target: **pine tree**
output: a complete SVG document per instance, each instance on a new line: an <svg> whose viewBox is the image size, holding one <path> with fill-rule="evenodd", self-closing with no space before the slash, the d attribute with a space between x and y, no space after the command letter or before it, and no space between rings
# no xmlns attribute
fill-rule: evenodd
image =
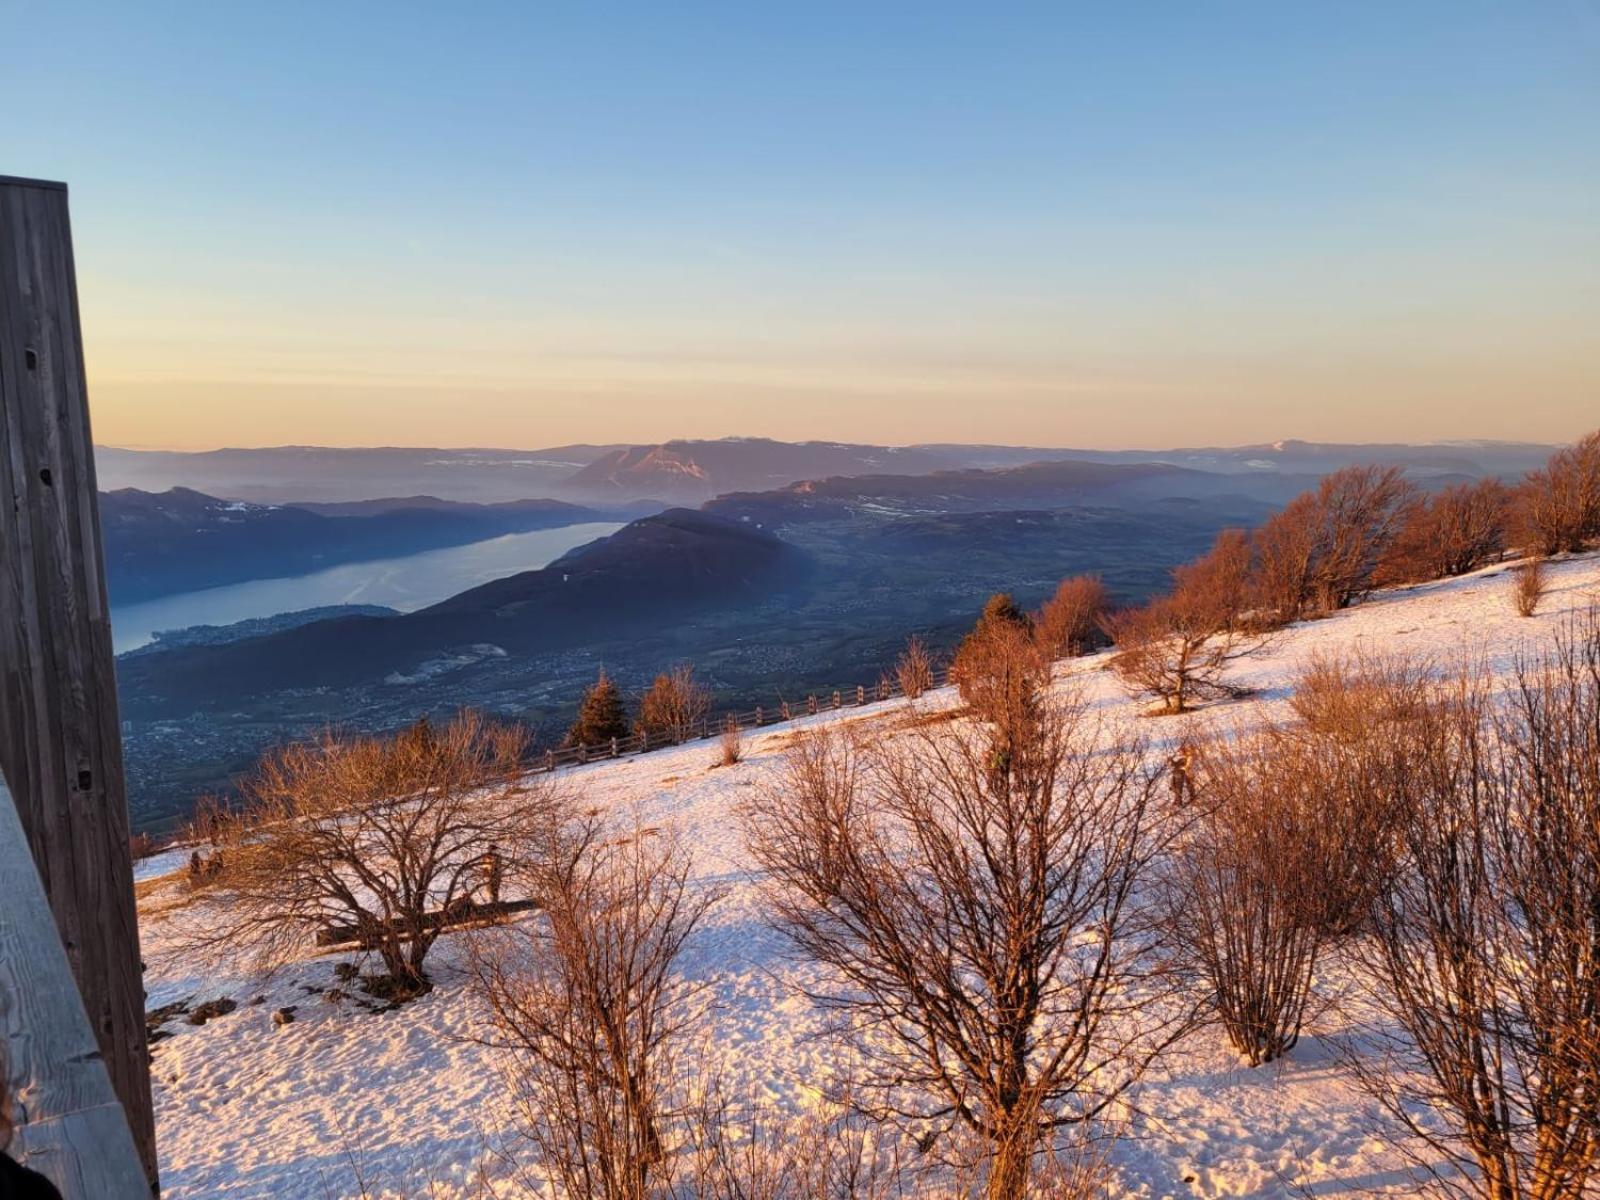
<svg viewBox="0 0 1600 1200"><path fill-rule="evenodd" d="M995 593L986 604L974 632L987 632L997 626L1009 626L1026 631L1031 631L1032 623L1031 618L1021 610L1009 593Z"/></svg>
<svg viewBox="0 0 1600 1200"><path fill-rule="evenodd" d="M567 744L589 746L608 745L613 738L626 738L629 732L627 716L622 696L619 690L602 668L595 684L585 693L576 719L567 736Z"/></svg>

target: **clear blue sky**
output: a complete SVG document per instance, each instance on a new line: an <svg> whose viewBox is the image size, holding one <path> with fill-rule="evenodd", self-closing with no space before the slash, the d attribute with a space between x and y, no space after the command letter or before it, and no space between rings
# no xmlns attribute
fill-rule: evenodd
<svg viewBox="0 0 1600 1200"><path fill-rule="evenodd" d="M98 436L116 444L539 444L722 435L1134 445L1314 438L1568 437L1600 423L1600 3L899 5L0 3L0 172L62 178L71 183Z"/></svg>

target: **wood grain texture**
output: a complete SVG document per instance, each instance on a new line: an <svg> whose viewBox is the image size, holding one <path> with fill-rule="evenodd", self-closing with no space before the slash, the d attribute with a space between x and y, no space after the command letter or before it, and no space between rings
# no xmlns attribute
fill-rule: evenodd
<svg viewBox="0 0 1600 1200"><path fill-rule="evenodd" d="M11 797L0 783L0 913L0 1037L5 1047L6 1079L0 1083L15 1100L14 1117L19 1123L9 1151L26 1165L48 1177L69 1200L147 1200L151 1190L121 1106L117 1101L99 1047L89 1025Z"/></svg>
<svg viewBox="0 0 1600 1200"><path fill-rule="evenodd" d="M0 761L111 1082L124 1108L152 1186L157 1175L118 711L66 190L58 185L0 179Z"/></svg>

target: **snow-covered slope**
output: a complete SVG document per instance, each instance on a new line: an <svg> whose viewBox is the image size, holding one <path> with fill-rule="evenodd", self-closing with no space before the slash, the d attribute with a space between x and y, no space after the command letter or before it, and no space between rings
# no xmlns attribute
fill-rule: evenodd
<svg viewBox="0 0 1600 1200"><path fill-rule="evenodd" d="M471 1032L456 945L444 938L431 961L437 988L398 1012L374 1013L352 998L330 1003L339 955L307 958L268 981L185 965L174 952L172 907L190 903L177 878L182 855L153 860L139 873L150 1009L184 1000L235 999L239 1009L197 1028L174 1018L152 1050L165 1195L172 1200L212 1196L302 1198L376 1195L449 1197L467 1195L501 1141L500 1085L492 1056L464 1039ZM1127 1194L1140 1197L1407 1194L1414 1190L1400 1154L1383 1140L1380 1124L1331 1063L1329 1044L1350 1019L1331 1008L1318 1017L1287 1060L1266 1068L1244 1068L1216 1030L1202 1030L1180 1046L1137 1097L1141 1114L1112 1155ZM711 742L575 770L565 781L594 804L679 830L693 851L700 884L727 889L694 945L688 970L710 982L716 1001L714 1042L739 1080L786 1103L804 1103L838 1068L823 1043L805 1040L819 1022L793 988L797 970L767 927L739 832L739 806L774 768L798 726L790 725L750 738L744 763L716 768ZM1547 644L1570 614L1600 603L1600 557L1552 564L1549 592L1536 618L1514 615L1510 575L1500 570L1380 595L1353 610L1288 630L1232 673L1256 694L1185 719L1145 720L1094 657L1063 666L1060 676L1112 720L1138 721L1156 753L1167 753L1192 721L1264 722L1285 716L1288 689L1299 667L1318 651L1356 649L1415 653L1446 665L1465 656L1485 660L1503 674L1520 654ZM811 719L893 724L906 716L903 701ZM294 1022L278 1028L272 1012L293 1005ZM954 706L954 695L936 692L922 705ZM1330 962L1324 983L1338 990L1340 964Z"/></svg>

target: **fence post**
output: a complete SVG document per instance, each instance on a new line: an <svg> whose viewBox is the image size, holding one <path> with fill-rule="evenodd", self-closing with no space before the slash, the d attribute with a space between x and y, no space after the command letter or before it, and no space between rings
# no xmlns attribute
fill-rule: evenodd
<svg viewBox="0 0 1600 1200"><path fill-rule="evenodd" d="M857 707L866 704L865 693L865 689L863 685L858 685L856 691L857 695L856 700Z"/></svg>
<svg viewBox="0 0 1600 1200"><path fill-rule="evenodd" d="M546 766L545 768L547 772L553 772L555 768L554 753L554 749L547 749L546 756Z"/></svg>
<svg viewBox="0 0 1600 1200"><path fill-rule="evenodd" d="M614 758L618 757L619 753L619 744L617 736L612 736L611 741L611 757Z"/></svg>
<svg viewBox="0 0 1600 1200"><path fill-rule="evenodd" d="M810 694L807 699L807 710L809 714L816 714L818 711L818 702L815 694Z"/></svg>
<svg viewBox="0 0 1600 1200"><path fill-rule="evenodd" d="M754 711L754 723L756 727L760 727L764 724L763 717L763 711L762 707L758 705Z"/></svg>

